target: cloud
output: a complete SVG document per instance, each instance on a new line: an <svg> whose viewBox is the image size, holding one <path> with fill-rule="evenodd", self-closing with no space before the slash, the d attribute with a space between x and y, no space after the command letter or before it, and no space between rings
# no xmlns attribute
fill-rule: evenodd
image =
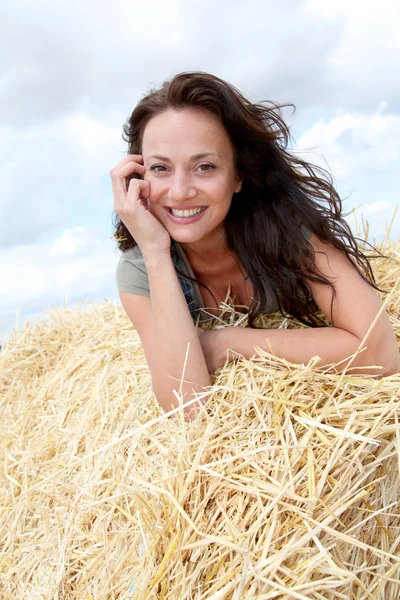
<svg viewBox="0 0 400 600"><path fill-rule="evenodd" d="M96 118L109 120L112 112L122 108L127 113L153 82L157 85L175 73L186 70L208 70L240 87L254 99L270 99L293 102L302 108L317 106L347 108L353 110L372 110L382 100L387 100L392 111L400 109L399 80L392 74L400 70L400 57L397 32L400 10L395 0L382 0L379 4L371 2L333 2L285 0L279 3L254 0L249 10L245 10L242 0L194 3L177 0L166 3L161 0L145 3L117 0L111 5L103 0L88 0L27 5L23 0L16 0L3 11L0 27L0 49L4 58L0 80L0 122L18 128L50 122L80 111L87 111Z"/></svg>
<svg viewBox="0 0 400 600"><path fill-rule="evenodd" d="M394 211L394 207L391 203L384 201L379 201L373 203L367 204L364 210L367 214L372 214L381 213L384 211Z"/></svg>
<svg viewBox="0 0 400 600"><path fill-rule="evenodd" d="M370 237L381 240L385 237L400 197L400 189L398 168L400 157L400 150L398 142L400 135L400 116L386 113L387 105L383 103L374 113L340 113L329 119L318 119L298 140L294 153L305 160L326 169L333 177L335 186L344 202L344 212L347 213L353 207L358 207L358 219L361 225L362 214L369 227ZM400 232L400 221L395 217L391 232L392 239L396 239ZM347 220L352 227L354 223L351 215Z"/></svg>
<svg viewBox="0 0 400 600"><path fill-rule="evenodd" d="M84 114L77 113L66 120L45 125L30 128L23 132L6 127L0 128L0 247L33 242L46 232L65 223L73 201L83 198L83 203L88 203L91 198L100 198L102 191L102 177L109 172L114 163L123 158L126 149L121 137L122 126L116 127L106 122L101 122Z"/></svg>
<svg viewBox="0 0 400 600"><path fill-rule="evenodd" d="M73 301L81 301L86 298L91 299L104 297L116 298L115 269L119 255L115 250L115 242L105 238L102 232L95 229L79 227L75 228L66 228L59 237L51 241L31 244L0 250L0 277L2 288L10 293L0 294L0 314L2 319L7 320L14 316L17 307L24 307L31 313L55 304L64 304L66 297Z"/></svg>
<svg viewBox="0 0 400 600"><path fill-rule="evenodd" d="M388 102L389 111L400 114L400 79L393 74L400 71L400 46L398 32L398 24L400 20L400 4L395 0L382 0L378 2L371 0L337 0L333 1L307 0L304 7L329 22L341 22L340 40L332 50L326 63L327 77L332 94L330 106L342 107L344 110L371 111L383 100Z"/></svg>
<svg viewBox="0 0 400 600"><path fill-rule="evenodd" d="M111 5L103 1L61 2L28 6L20 0L8 5L0 25L0 37L4 56L3 71L0 81L0 121L16 128L50 122L83 110L89 112L96 118L109 120L111 112L123 108L128 113L153 82L156 86L177 72L189 70L205 70L225 78L259 100L265 98L308 104L329 101L331 95L326 64L340 40L343 17L330 19L294 0L285 0L280 3L267 3L263 0L253 0L250 10L245 10L241 0L193 3L177 0L166 3L160 0L148 4L117 0Z"/></svg>
<svg viewBox="0 0 400 600"><path fill-rule="evenodd" d="M267 99L294 103L298 110L293 121L298 133L298 150L306 159L330 168L341 189L341 197L354 193L346 203L346 210L359 204L375 235L382 235L399 198L400 79L393 74L400 71L399 37L397 33L400 11L398 0L364 1L283 0L279 3L255 0L246 8L242 0L190 2L179 0L139 3L117 0L111 5L105 0L91 0L30 4L23 0L16 0L3 9L0 24L0 52L3 58L0 78L0 281L9 297L0 301L1 314L11 314L20 303L38 306L60 301L64 294L114 294L113 245L93 224L109 225L113 197L108 172L126 155L126 145L121 138L122 125L140 98L150 89L181 70L205 70L228 80L254 102ZM398 217L393 231L400 233Z"/></svg>
<svg viewBox="0 0 400 600"><path fill-rule="evenodd" d="M398 141L400 136L400 116L385 113L386 104L382 104L374 113L350 113L340 114L328 120L320 119L297 140L297 149L301 155L325 168L328 166L335 178L339 180L362 175L369 176L373 173L387 173L396 169L400 158L400 150Z"/></svg>
<svg viewBox="0 0 400 600"><path fill-rule="evenodd" d="M4 59L0 82L0 246L33 242L70 219L72 203L81 202L84 210L90 200L104 196L104 179L127 150L121 138L122 125L137 102L153 83L156 87L173 74L183 70L207 70L233 83L254 101L266 99L295 103L299 108L295 124L301 123L303 113L322 106L325 113L339 108L344 116L327 125L319 120L312 133L319 139L318 126L326 134L336 135L330 128L344 128L343 135L353 135L359 125L345 122L345 116L369 115L384 101L394 120L400 97L400 80L392 75L400 68L395 25L399 9L393 0L384 0L376 6L368 2L368 11L361 10L359 3L340 0L336 3L289 0L277 3L254 0L250 11L243 10L243 1L189 3L179 0L167 3L157 0L149 4L116 0L112 7L103 0L89 0L28 5L22 0L7 4L0 23L0 51ZM355 165L354 153L350 164L359 171L370 155L355 139L360 166ZM347 176L347 163L336 154L337 177ZM391 166L394 160L381 154L380 164ZM336 145L341 148L345 140L336 139ZM393 145L384 152L397 153ZM372 21L375 25L374 36L370 35Z"/></svg>

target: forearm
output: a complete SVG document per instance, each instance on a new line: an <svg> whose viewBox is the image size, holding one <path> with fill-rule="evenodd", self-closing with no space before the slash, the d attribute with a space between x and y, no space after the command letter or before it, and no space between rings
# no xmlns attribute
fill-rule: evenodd
<svg viewBox="0 0 400 600"><path fill-rule="evenodd" d="M312 357L317 356L321 359L317 366L322 367L341 362L335 369L341 372L349 363L352 355L356 352L360 345L361 341L358 337L345 330L333 327L281 330L271 330L231 327L225 329L225 339L221 338L220 345L223 356L220 363L225 362L226 352L229 348L248 359L256 353L255 347L259 347L276 356L295 364L307 364ZM365 344L367 349L361 352L352 360L349 373L369 373L381 375L390 374L384 369L366 369L358 368L382 364L376 360L371 348L368 348L368 339Z"/></svg>
<svg viewBox="0 0 400 600"><path fill-rule="evenodd" d="M171 259L168 255L145 260L149 279L152 313L152 329L153 333L152 348L151 371L153 390L163 409L167 412L178 405L178 401L172 390L181 390L185 402L195 397L193 392L204 392L204 388L212 384L197 333ZM198 410L198 404L194 403L184 410L185 416L194 415Z"/></svg>

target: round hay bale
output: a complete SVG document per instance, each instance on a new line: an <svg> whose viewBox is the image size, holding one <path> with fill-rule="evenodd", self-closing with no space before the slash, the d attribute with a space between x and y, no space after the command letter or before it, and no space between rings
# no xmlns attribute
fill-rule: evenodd
<svg viewBox="0 0 400 600"><path fill-rule="evenodd" d="M150 376L138 337L122 308L108 303L88 305L87 310L63 308L52 310L45 320L27 324L4 345L0 353L1 467L0 595L2 599L211 599L374 599L397 600L400 594L400 541L399 482L400 457L399 396L400 375L385 377L339 374L310 365L295 365L262 351L250 361L240 359L215 373L213 393L202 413L191 423L185 422L179 408L175 416L165 415L152 394ZM394 260L377 259L372 265L379 285L392 291L400 277L400 242L380 248ZM395 288L386 307L400 340L400 289ZM299 327L275 314L266 322L268 327Z"/></svg>

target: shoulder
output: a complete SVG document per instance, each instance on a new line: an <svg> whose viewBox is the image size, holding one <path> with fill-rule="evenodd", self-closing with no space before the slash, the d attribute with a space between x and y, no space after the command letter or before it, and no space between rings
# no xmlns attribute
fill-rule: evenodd
<svg viewBox="0 0 400 600"><path fill-rule="evenodd" d="M363 341L365 351L358 361L357 366L377 365L385 368L378 374L384 376L397 373L399 368L399 355L396 337L388 314L384 309L384 305L376 290L362 277L352 259L348 258L345 253L334 246L319 239L316 235L312 235L310 241L315 251L315 262L317 270L330 280L335 289L335 307L333 308L333 298L329 286L313 281L309 283L315 302L336 328L347 331L360 340L360 348Z"/></svg>
<svg viewBox="0 0 400 600"><path fill-rule="evenodd" d="M312 234L309 241L315 252L315 263L316 271L324 276L332 285L335 291L333 296L332 287L319 281L307 280L315 302L331 322L337 327L348 331L362 338L382 305L381 301L377 293L361 275L354 262L342 251L329 242L324 241L314 234Z"/></svg>
<svg viewBox="0 0 400 600"><path fill-rule="evenodd" d="M138 245L121 253L116 269L116 281L118 289L123 292L134 293L142 295L150 295L147 271L144 259L139 247Z"/></svg>

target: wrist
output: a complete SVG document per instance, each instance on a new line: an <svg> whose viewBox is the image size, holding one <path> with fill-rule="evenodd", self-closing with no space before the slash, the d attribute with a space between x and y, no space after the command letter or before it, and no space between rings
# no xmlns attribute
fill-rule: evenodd
<svg viewBox="0 0 400 600"><path fill-rule="evenodd" d="M232 359L232 353L227 351L232 348L232 331L233 327L224 327L218 331L217 345L218 349L219 361L222 365L226 362L227 358Z"/></svg>
<svg viewBox="0 0 400 600"><path fill-rule="evenodd" d="M166 265L172 264L172 260L170 252L162 252L158 251L156 252L144 252L143 257L147 270L152 269L156 269L160 267L164 267Z"/></svg>

